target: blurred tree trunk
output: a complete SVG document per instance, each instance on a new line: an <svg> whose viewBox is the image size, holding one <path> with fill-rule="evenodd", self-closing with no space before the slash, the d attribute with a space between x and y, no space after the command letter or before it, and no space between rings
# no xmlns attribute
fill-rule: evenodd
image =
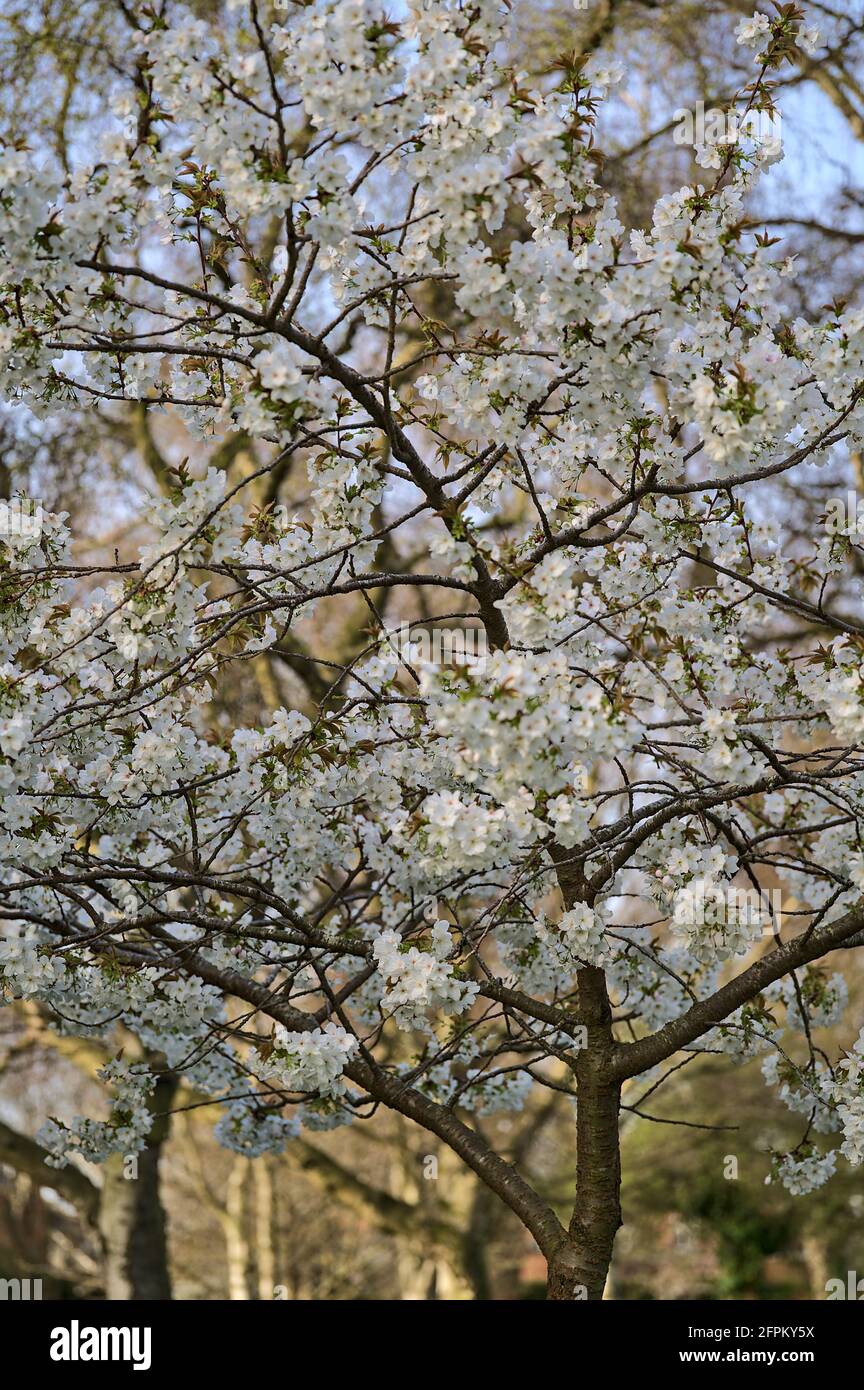
<svg viewBox="0 0 864 1390"><path fill-rule="evenodd" d="M488 1254L498 1215L496 1196L486 1184L475 1179L473 1185L473 1193L464 1236L463 1249L464 1273L476 1301L489 1301L492 1296L492 1284Z"/></svg>
<svg viewBox="0 0 864 1390"><path fill-rule="evenodd" d="M802 1254L808 1277L810 1299L821 1300L825 1298L829 1276L827 1242L819 1235L810 1231L802 1240Z"/></svg>
<svg viewBox="0 0 864 1390"><path fill-rule="evenodd" d="M106 1299L120 1301L169 1300L172 1296L167 1247L166 1223L159 1190L159 1168L162 1148L170 1129L170 1108L177 1086L176 1077L165 1075L159 1078L151 1100L152 1109L156 1116L147 1148L135 1156L112 1155L104 1164L99 1215L99 1227L105 1247Z"/></svg>
<svg viewBox="0 0 864 1390"><path fill-rule="evenodd" d="M233 1301L249 1301L251 1297L251 1250L247 1232L250 1161L242 1156L236 1156L226 1186L226 1205L219 1215L226 1243L226 1250L229 1299Z"/></svg>
<svg viewBox="0 0 864 1390"><path fill-rule="evenodd" d="M274 1195L272 1165L269 1155L263 1155L254 1164L255 1188L255 1216L257 1281L258 1299L272 1301L277 1282L276 1257L274 1238Z"/></svg>

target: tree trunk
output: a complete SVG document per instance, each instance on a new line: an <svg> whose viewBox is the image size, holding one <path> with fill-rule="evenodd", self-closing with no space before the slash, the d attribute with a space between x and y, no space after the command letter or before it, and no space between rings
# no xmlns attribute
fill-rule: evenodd
<svg viewBox="0 0 864 1390"><path fill-rule="evenodd" d="M258 1299L265 1301L273 1300L277 1281L274 1233L274 1194L271 1161L268 1155L263 1155L254 1163L255 1191L255 1218L257 1285Z"/></svg>
<svg viewBox="0 0 864 1390"><path fill-rule="evenodd" d="M603 970L588 966L578 973L578 1018L587 1029L587 1044L580 1054L576 1068L577 1085L576 1198L568 1236L550 1258L547 1291L548 1300L602 1300L616 1233L621 1224L619 1123L620 1085L609 1078L612 1045L611 1010Z"/></svg>
<svg viewBox="0 0 864 1390"><path fill-rule="evenodd" d="M495 1226L496 1210L496 1196L484 1183L475 1179L473 1197L463 1243L463 1269L475 1300L488 1301L492 1298L492 1285L488 1255L488 1249Z"/></svg>
<svg viewBox="0 0 864 1390"><path fill-rule="evenodd" d="M827 1242L814 1232L810 1232L805 1235L802 1241L802 1255L808 1275L810 1298L815 1301L825 1299L829 1275Z"/></svg>
<svg viewBox="0 0 864 1390"><path fill-rule="evenodd" d="M252 1297L252 1254L247 1232L248 1222L248 1195L250 1172L250 1160L238 1155L234 1160L226 1185L226 1202L225 1209L220 1218L225 1236L229 1295L231 1301L249 1301Z"/></svg>
<svg viewBox="0 0 864 1390"><path fill-rule="evenodd" d="M146 1149L134 1156L113 1155L104 1163L99 1216L99 1226L105 1250L106 1299L113 1301L169 1300L172 1295L168 1259L165 1217L159 1190L159 1165L162 1147L169 1133L170 1119L169 1110L178 1084L174 1076L161 1076L157 1082L151 1103L156 1116Z"/></svg>

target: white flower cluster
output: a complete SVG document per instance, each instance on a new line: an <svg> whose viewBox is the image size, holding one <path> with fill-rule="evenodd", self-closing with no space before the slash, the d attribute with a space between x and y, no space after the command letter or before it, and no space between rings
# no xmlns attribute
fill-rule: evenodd
<svg viewBox="0 0 864 1390"><path fill-rule="evenodd" d="M831 1095L842 1124L844 1139L840 1152L853 1164L857 1165L864 1161L864 1029L861 1030L851 1052L837 1065Z"/></svg>
<svg viewBox="0 0 864 1390"><path fill-rule="evenodd" d="M143 1064L127 1064L116 1058L98 1070L97 1075L112 1091L110 1118L104 1122L79 1116L69 1125L55 1118L49 1119L37 1133L36 1140L49 1153L46 1162L49 1166L61 1168L67 1165L72 1154L78 1154L87 1161L101 1163L114 1153L128 1154L138 1152L144 1147L154 1119L148 1100L156 1086L156 1076Z"/></svg>
<svg viewBox="0 0 864 1390"><path fill-rule="evenodd" d="M778 1052L773 1052L762 1061L762 1074L766 1084L776 1089L779 1099L790 1111L805 1116L818 1133L835 1133L838 1128L837 1112L829 1102L831 1091L831 1075L824 1063L818 1060L816 1066L803 1071L791 1066Z"/></svg>
<svg viewBox="0 0 864 1390"><path fill-rule="evenodd" d="M775 1157L772 1163L772 1170L766 1184L775 1178L791 1194L795 1196L805 1195L822 1187L836 1171L836 1152L830 1151L823 1154L809 1146L798 1152Z"/></svg>
<svg viewBox="0 0 864 1390"><path fill-rule="evenodd" d="M774 34L774 25L771 18L763 12L756 11L750 19L742 18L738 23L735 32L737 43L755 50L757 61L769 47ZM818 48L820 37L818 29L814 26L798 23L796 30L796 40L806 54L813 56Z"/></svg>
<svg viewBox="0 0 864 1390"><path fill-rule="evenodd" d="M834 638L830 646L831 663L827 670L823 664L803 667L798 673L798 685L802 692L815 706L824 711L832 729L844 743L854 743L864 738L864 671L859 654L850 644L847 637Z"/></svg>
<svg viewBox="0 0 864 1390"><path fill-rule="evenodd" d="M428 1028L428 1014L438 1011L448 1014L460 1014L470 1007L478 991L476 984L458 978L447 960L454 948L447 921L439 920L433 924L427 950L403 943L398 933L392 930L382 931L373 941L373 954L387 987L381 1001L381 1008L392 1013L401 1029Z"/></svg>
<svg viewBox="0 0 864 1390"><path fill-rule="evenodd" d="M782 1031L777 1025L771 1012L757 996L756 1000L736 1010L720 1025L707 1035L706 1046L719 1049L736 1062L740 1063L762 1055L778 1042Z"/></svg>
<svg viewBox="0 0 864 1390"><path fill-rule="evenodd" d="M697 960L707 963L746 953L771 922L771 916L758 894L754 899L735 887L709 878L695 879L675 892L672 916L672 930Z"/></svg>
<svg viewBox="0 0 864 1390"><path fill-rule="evenodd" d="M651 934L645 927L627 931L628 949L617 952L606 973L617 996L639 997L640 1014L646 1027L652 1031L659 1029L683 1011L689 1005L686 985L699 994L711 993L716 986L720 967L716 961L706 966L699 962L681 946L665 947L662 952L652 947Z"/></svg>
<svg viewBox="0 0 864 1390"><path fill-rule="evenodd" d="M771 25L769 17L758 10L749 20L743 18L739 21L735 31L737 44L755 48L760 42L764 42L765 37L770 35Z"/></svg>
<svg viewBox="0 0 864 1390"><path fill-rule="evenodd" d="M605 926L601 914L585 904L578 903L563 913L553 928L543 923L538 927L538 935L541 940L549 941L558 957L560 969L571 974L583 965L601 966L609 960L611 944L605 934Z"/></svg>
<svg viewBox="0 0 864 1390"><path fill-rule="evenodd" d="M358 1049L359 1043L339 1024L329 1020L320 1028L291 1032L280 1024L276 1025L269 1054L258 1058L255 1069L260 1078L284 1090L316 1092L321 1096L339 1097L345 1092L344 1069Z"/></svg>
<svg viewBox="0 0 864 1390"><path fill-rule="evenodd" d="M470 1086L460 1097L460 1104L482 1117L510 1112L518 1112L523 1109L534 1085L533 1079L528 1073L519 1071L508 1074L485 1077L481 1071L469 1070L465 1077Z"/></svg>
<svg viewBox="0 0 864 1390"><path fill-rule="evenodd" d="M785 1006L787 1026L798 1031L806 1031L799 1004L799 996L811 1028L827 1028L836 1024L842 1017L848 1001L848 986L844 977L837 971L826 978L821 971L812 968L799 972L797 985L790 977L780 981L770 993L780 999Z"/></svg>
<svg viewBox="0 0 864 1390"><path fill-rule="evenodd" d="M214 1127L214 1136L223 1147L251 1158L267 1153L281 1154L290 1140L299 1134L301 1127L300 1117L293 1115L286 1117L272 1113L265 1113L247 1101L235 1101L227 1105L223 1114Z"/></svg>

